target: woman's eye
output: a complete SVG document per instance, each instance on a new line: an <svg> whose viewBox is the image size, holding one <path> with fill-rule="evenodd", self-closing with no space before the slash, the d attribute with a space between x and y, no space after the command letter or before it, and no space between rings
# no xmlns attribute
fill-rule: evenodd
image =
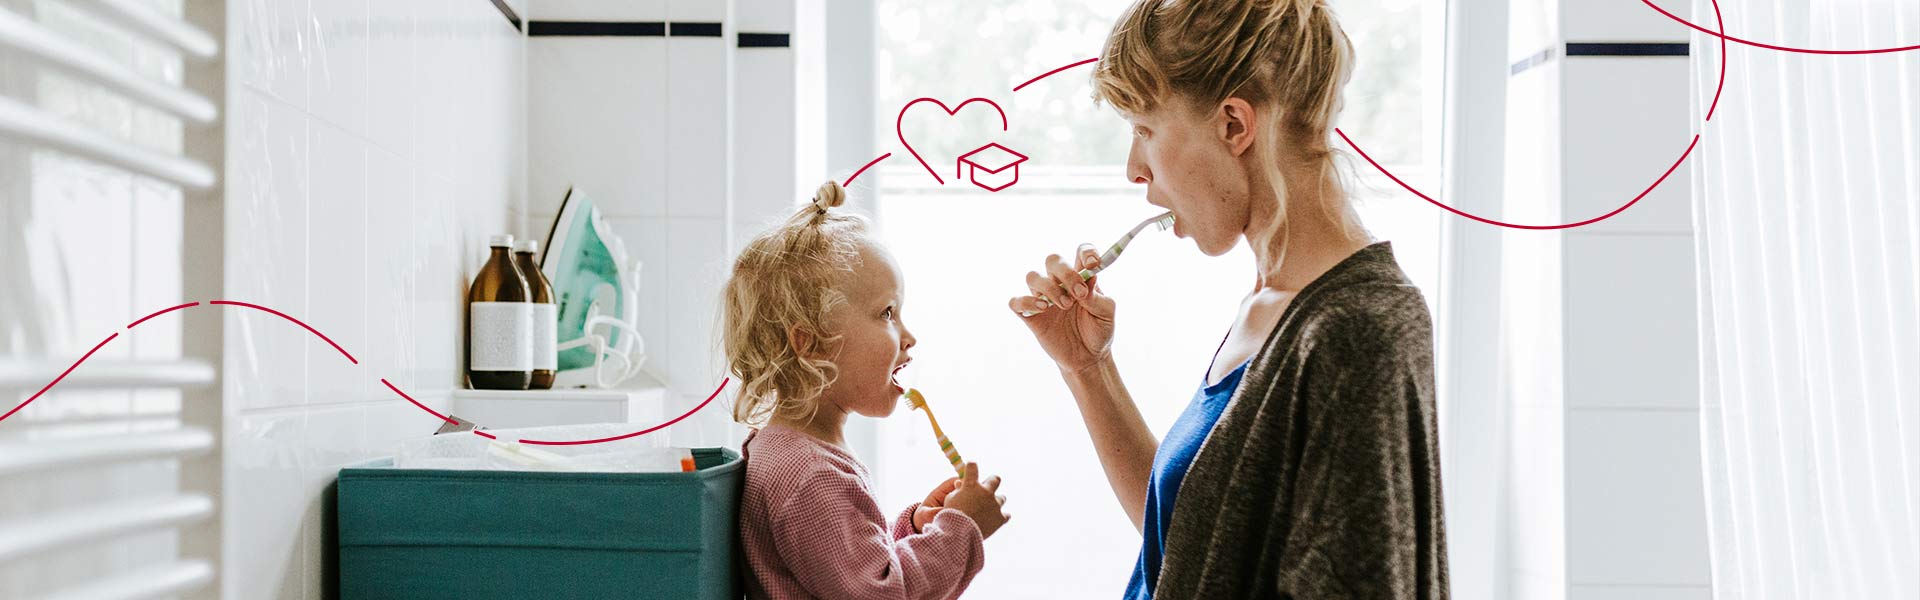
<svg viewBox="0 0 1920 600"><path fill-rule="evenodd" d="M893 307L887 307L883 312L882 316L889 319L893 318L895 312Z"/></svg>

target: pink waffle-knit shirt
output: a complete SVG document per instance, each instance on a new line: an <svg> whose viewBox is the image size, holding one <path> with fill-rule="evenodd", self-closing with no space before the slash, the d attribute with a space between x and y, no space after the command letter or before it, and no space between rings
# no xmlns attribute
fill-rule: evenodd
<svg viewBox="0 0 1920 600"><path fill-rule="evenodd" d="M957 509L940 510L919 534L913 531L912 516L919 503L908 507L889 523L877 505L864 467L847 451L785 426L770 425L750 435L744 446L746 477L740 505L740 539L749 571L746 581L749 598L790 599L810 598L849 599L946 599L958 597L985 563L981 532L972 519Z"/></svg>

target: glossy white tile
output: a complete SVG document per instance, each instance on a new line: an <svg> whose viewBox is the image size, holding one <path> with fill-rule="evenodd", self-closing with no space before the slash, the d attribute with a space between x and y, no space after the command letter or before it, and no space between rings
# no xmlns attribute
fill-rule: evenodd
<svg viewBox="0 0 1920 600"><path fill-rule="evenodd" d="M1694 247L1690 236L1590 234L1578 231L1565 234L1564 247L1565 324L1564 328L1566 401L1570 407L1660 408L1693 410L1698 404L1697 308L1694 296Z"/></svg>
<svg viewBox="0 0 1920 600"><path fill-rule="evenodd" d="M1568 579L1569 583L1691 585L1710 585L1708 549L1701 467L1698 415L1692 412L1568 409L1566 426Z"/></svg>
<svg viewBox="0 0 1920 600"><path fill-rule="evenodd" d="M671 371L675 355L668 343L669 337L668 325L672 318L669 302L672 282L668 275L673 263L668 248L668 220L663 218L615 218L609 220L609 225L642 264L639 294L639 327L648 351L644 369L664 380Z"/></svg>
<svg viewBox="0 0 1920 600"><path fill-rule="evenodd" d="M358 136L367 136L370 42L368 25L369 17L368 0L318 0L311 3L314 32L313 62L307 72L310 92L310 110L314 116Z"/></svg>
<svg viewBox="0 0 1920 600"><path fill-rule="evenodd" d="M1570 41L1621 42L1660 41L1686 41L1691 32L1686 26L1673 21L1640 3L1610 2L1587 2L1572 0L1558 3L1563 39ZM1690 18L1692 3L1673 0L1660 0L1655 3L1661 8L1682 18ZM1703 26L1712 27L1711 14Z"/></svg>
<svg viewBox="0 0 1920 600"><path fill-rule="evenodd" d="M422 255L418 223L415 219L416 191L412 181L414 173L405 167L404 160L379 148L369 152L366 221L366 314L368 333L365 362L367 367L363 382L367 398L380 397L385 390L377 381L380 376L407 385L414 384L416 350L413 302L423 270L416 256Z"/></svg>
<svg viewBox="0 0 1920 600"><path fill-rule="evenodd" d="M365 142L318 120L311 126L311 175L313 181L310 216L311 310L304 320L339 346L340 351L316 337L308 342L309 403L329 404L364 400L368 373L361 358L368 356L366 302L368 285L367 186L367 151ZM362 363L354 364L347 355Z"/></svg>
<svg viewBox="0 0 1920 600"><path fill-rule="evenodd" d="M432 5L422 0L370 1L368 8L367 134L375 145L406 159L414 159L415 122L419 115L433 107L423 105L417 96L420 86L415 74L419 60L415 52L416 38L414 27L417 16Z"/></svg>
<svg viewBox="0 0 1920 600"><path fill-rule="evenodd" d="M262 305L305 319L308 312L308 196L309 140L308 123L304 113L252 90L240 92L229 114L238 144L233 159L228 208L230 260L225 275L228 298L196 299L204 301L223 299ZM208 309L224 312L226 344L226 394L241 410L304 404L307 393L307 358L310 334L273 315L246 308L223 306Z"/></svg>
<svg viewBox="0 0 1920 600"><path fill-rule="evenodd" d="M670 165L680 151L664 136L669 119L667 86L661 85L667 74L666 41L660 38L628 37L540 38L531 39L527 53L537 67L529 70L528 96L529 116L529 210L534 214L556 213L570 186L592 197L604 213L611 216L662 216L666 214Z"/></svg>
<svg viewBox="0 0 1920 600"><path fill-rule="evenodd" d="M1688 106L1689 62L1683 57L1563 57L1561 69L1561 140L1552 141L1564 150L1561 163L1565 221L1581 221L1605 215L1646 193L1623 212L1578 231L1605 231L1691 233L1692 221L1689 191L1691 170L1684 165L1674 168L1700 127ZM1658 180L1659 186L1647 191Z"/></svg>
<svg viewBox="0 0 1920 600"><path fill-rule="evenodd" d="M304 542L303 531L308 503L305 465L307 416L303 411L242 416L228 426L226 452L227 499L221 507L227 539L223 549L227 568L222 572L228 591L237 597L258 598L303 598L308 550Z"/></svg>
<svg viewBox="0 0 1920 600"><path fill-rule="evenodd" d="M558 21L666 21L668 0L641 0L621 2L605 2L597 0L539 0L530 7L534 18L541 20Z"/></svg>
<svg viewBox="0 0 1920 600"><path fill-rule="evenodd" d="M232 4L234 15L231 34L236 74L240 81L247 86L261 91L303 110L309 106L307 73L315 51L316 33L313 27L308 0L243 0Z"/></svg>
<svg viewBox="0 0 1920 600"><path fill-rule="evenodd" d="M718 358L719 349L717 329L721 287L728 272L729 258L725 254L727 229L721 220L702 218L670 218L666 220L668 264L666 276L671 283L667 295L667 341L662 351L674 355L667 369L667 381L670 389L679 394L706 396L721 379L723 364Z"/></svg>
<svg viewBox="0 0 1920 600"><path fill-rule="evenodd" d="M730 92L731 44L724 38L669 36L667 40L667 116L665 144L672 149L666 160L667 215L674 217L727 217L731 170L728 145L732 130L732 96Z"/></svg>

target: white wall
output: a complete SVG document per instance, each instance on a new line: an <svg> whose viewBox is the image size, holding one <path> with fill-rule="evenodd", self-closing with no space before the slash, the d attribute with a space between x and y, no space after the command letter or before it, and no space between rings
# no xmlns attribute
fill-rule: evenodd
<svg viewBox="0 0 1920 600"><path fill-rule="evenodd" d="M1509 597L1632 598L1710 598L1710 588L1698 440L1696 333L1688 171L1680 169L1633 207L1606 221L1562 232L1509 231L1505 235L1510 429ZM1506 220L1523 223L1577 222L1607 213L1642 192L1680 157L1696 128L1688 104L1688 64L1684 56L1567 56L1567 42L1687 42L1687 31L1636 3L1514 2L1509 58L1516 63L1552 47L1552 56L1509 79Z"/></svg>
<svg viewBox="0 0 1920 600"><path fill-rule="evenodd" d="M821 173L817 151L819 135L802 124L820 119L801 115L798 76L802 50L820 40L799 26L800 6L819 13L818 5L787 0L676 0L626 3L544 0L532 6L535 26L548 21L666 24L667 35L536 35L529 38L529 236L543 236L570 185L592 197L617 235L643 261L639 326L648 348L647 370L666 382L671 394L665 414L678 415L702 402L726 376L717 337L720 290L737 248L766 226L785 217L818 181L796 190L797 179ZM671 444L684 446L738 444L743 430L730 424L730 411L719 401L666 431ZM790 34L788 47L739 47L739 34ZM721 24L721 37L680 35L674 24Z"/></svg>
<svg viewBox="0 0 1920 600"><path fill-rule="evenodd" d="M390 453L396 439L433 432L439 421L396 397L378 381L383 377L427 404L443 407L447 391L462 384L462 304L470 277L485 258L485 235L516 230L524 201L524 37L489 0L234 0L228 38L227 296L298 316L357 357L357 366L299 327L258 311L227 308L226 400L225 593L232 598L319 598L328 590L330 525L323 522L330 486L340 466ZM526 0L514 0L517 13L525 15Z"/></svg>

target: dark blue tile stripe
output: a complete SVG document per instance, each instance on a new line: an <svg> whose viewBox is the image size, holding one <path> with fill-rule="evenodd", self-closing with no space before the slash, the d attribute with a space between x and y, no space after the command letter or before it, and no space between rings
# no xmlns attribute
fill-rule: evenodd
<svg viewBox="0 0 1920 600"><path fill-rule="evenodd" d="M673 22L668 24L669 30L667 35L683 37L722 37L722 24L717 22Z"/></svg>
<svg viewBox="0 0 1920 600"><path fill-rule="evenodd" d="M737 34L737 47L744 48L779 48L790 47L790 34L782 33L752 33L742 32Z"/></svg>
<svg viewBox="0 0 1920 600"><path fill-rule="evenodd" d="M1567 56L1687 56L1689 52L1689 43L1666 43L1646 42L1624 43L1566 43Z"/></svg>
<svg viewBox="0 0 1920 600"><path fill-rule="evenodd" d="M1584 42L1569 42L1564 45L1564 56L1571 57L1680 57L1689 56L1689 43L1643 42L1608 43ZM1559 47L1550 47L1527 58L1514 63L1510 67L1510 76L1515 76L1554 59L1559 51Z"/></svg>
<svg viewBox="0 0 1920 600"><path fill-rule="evenodd" d="M666 35L667 24L662 22L596 22L574 21L531 21L528 25L528 35L533 36L651 36L656 37Z"/></svg>

